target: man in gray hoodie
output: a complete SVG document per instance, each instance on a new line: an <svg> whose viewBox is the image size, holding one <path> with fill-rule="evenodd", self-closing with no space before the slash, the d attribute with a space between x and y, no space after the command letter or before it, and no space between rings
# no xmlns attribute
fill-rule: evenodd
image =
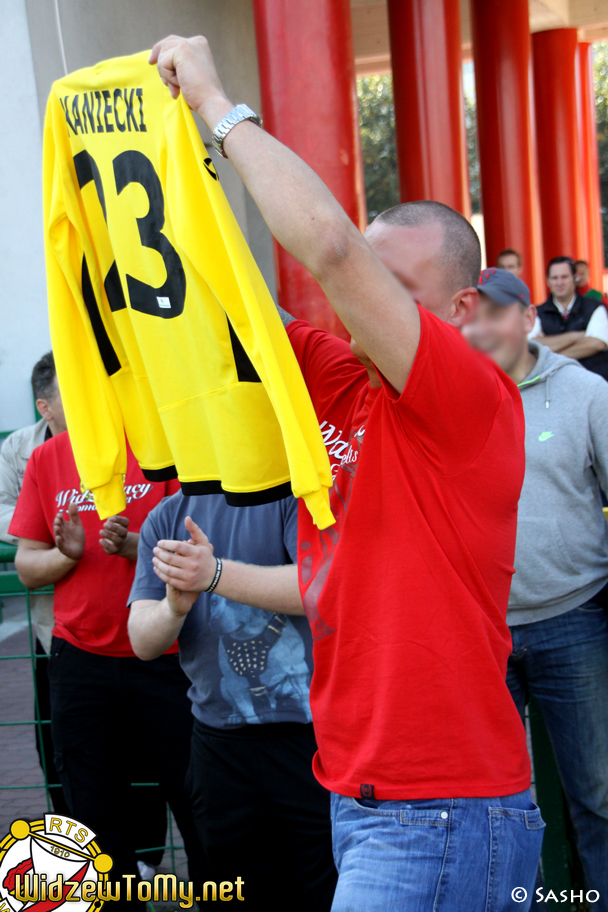
<svg viewBox="0 0 608 912"><path fill-rule="evenodd" d="M601 490L608 492L608 385L601 377L583 369L580 364L528 339L536 317L527 286L513 274L499 268L482 271L479 287L480 305L475 319L464 331L472 346L484 351L520 386L526 422L526 472L519 505L515 568L507 618L514 645L506 680L522 717L530 695L536 699L550 735L570 809L588 889L600 892L597 910L608 910L608 655L608 614L606 609L608 574L608 527L602 511Z"/></svg>

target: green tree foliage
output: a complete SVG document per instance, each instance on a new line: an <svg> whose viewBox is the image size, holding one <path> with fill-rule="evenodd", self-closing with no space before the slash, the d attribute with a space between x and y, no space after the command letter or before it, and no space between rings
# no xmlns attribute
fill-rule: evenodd
<svg viewBox="0 0 608 912"><path fill-rule="evenodd" d="M399 203L399 185L395 136L395 118L391 74L360 77L357 82L359 105L360 125L368 215L370 221L380 212ZM481 202L477 136L476 106L474 94L466 94L465 107L469 169L473 214L481 211Z"/></svg>
<svg viewBox="0 0 608 912"><path fill-rule="evenodd" d="M482 211L481 198L480 169L479 165L477 131L477 114L475 97L465 93L465 119L469 177L472 214L478 214Z"/></svg>
<svg viewBox="0 0 608 912"><path fill-rule="evenodd" d="M594 86L595 90L600 182L605 261L608 265L608 42L600 42L594 45Z"/></svg>
<svg viewBox="0 0 608 912"><path fill-rule="evenodd" d="M357 85L359 104L360 124L368 218L370 222L378 213L399 203L399 186L395 137L395 122L392 83L392 77L388 74L358 78Z"/></svg>

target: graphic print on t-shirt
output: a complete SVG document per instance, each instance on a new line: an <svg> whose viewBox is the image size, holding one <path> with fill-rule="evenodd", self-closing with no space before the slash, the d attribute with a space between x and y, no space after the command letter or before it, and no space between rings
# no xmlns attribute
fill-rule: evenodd
<svg viewBox="0 0 608 912"><path fill-rule="evenodd" d="M300 713L308 703L308 689L310 681L310 670L306 662L306 653L302 637L286 615L265 612L218 597L217 602L212 602L209 614L209 632L218 637L218 658L221 692L224 699L231 707L231 713L226 722L231 725L251 724L257 717L260 722L267 722L270 713L282 717Z"/></svg>
<svg viewBox="0 0 608 912"><path fill-rule="evenodd" d="M58 492L55 497L58 509L66 509L72 502L78 505L79 512L96 510L93 493L90 489L85 490L81 481L79 489L69 488ZM139 500L145 497L153 487L152 483L147 482L139 484L124 484L126 503L129 504L134 500Z"/></svg>
<svg viewBox="0 0 608 912"><path fill-rule="evenodd" d="M348 449L349 443L348 439L345 440L342 436L342 430L336 430L336 426L324 420L320 423L320 428L323 439L330 458L330 464L332 475L334 479L341 463L344 452Z"/></svg>
<svg viewBox="0 0 608 912"><path fill-rule="evenodd" d="M319 615L318 601L331 567L333 558L344 523L360 458L365 432L365 422L361 422L364 412L357 415L358 420L345 441L341 441L339 448L341 459L334 472L334 484L330 492L330 503L336 522L332 527L324 530L313 529L313 534L317 534L320 540L322 557L321 562L317 567L313 567L313 550L311 541L303 540L299 545L301 551L308 552L300 561L300 578L303 585L308 587L303 597L303 606L312 631L313 643L335 632ZM376 393L370 388L369 402ZM365 411L369 411L366 400ZM327 425L325 420L320 427Z"/></svg>

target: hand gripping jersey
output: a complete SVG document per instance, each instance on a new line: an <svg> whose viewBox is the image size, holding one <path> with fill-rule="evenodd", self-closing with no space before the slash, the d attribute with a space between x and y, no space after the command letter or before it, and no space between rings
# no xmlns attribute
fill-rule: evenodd
<svg viewBox="0 0 608 912"><path fill-rule="evenodd" d="M92 491L101 519L124 510L125 433L147 480L158 481L178 476L185 494L224 492L230 504L253 504L275 500L291 492L303 498L320 528L333 524L327 491L332 482L328 458L305 384L269 292L232 213L189 110L182 97L174 101L144 52L80 70L54 83L47 106L44 140L44 214L51 337L70 436L83 485Z"/></svg>

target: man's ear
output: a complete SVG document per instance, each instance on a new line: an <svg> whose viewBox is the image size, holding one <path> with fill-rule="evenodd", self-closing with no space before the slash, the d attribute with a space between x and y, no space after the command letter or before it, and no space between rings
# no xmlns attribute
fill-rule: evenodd
<svg viewBox="0 0 608 912"><path fill-rule="evenodd" d="M523 315L524 321L524 327L526 334L530 333L533 329L535 325L537 312L536 309L536 305L531 304L527 307L526 307Z"/></svg>
<svg viewBox="0 0 608 912"><path fill-rule="evenodd" d="M53 418L52 408L50 407L49 402L45 399L37 399L35 404L37 409L39 413L47 422Z"/></svg>
<svg viewBox="0 0 608 912"><path fill-rule="evenodd" d="M472 320L475 315L479 302L477 289L473 287L468 287L457 292L452 298L452 302L451 315L448 322L457 328L460 329Z"/></svg>

